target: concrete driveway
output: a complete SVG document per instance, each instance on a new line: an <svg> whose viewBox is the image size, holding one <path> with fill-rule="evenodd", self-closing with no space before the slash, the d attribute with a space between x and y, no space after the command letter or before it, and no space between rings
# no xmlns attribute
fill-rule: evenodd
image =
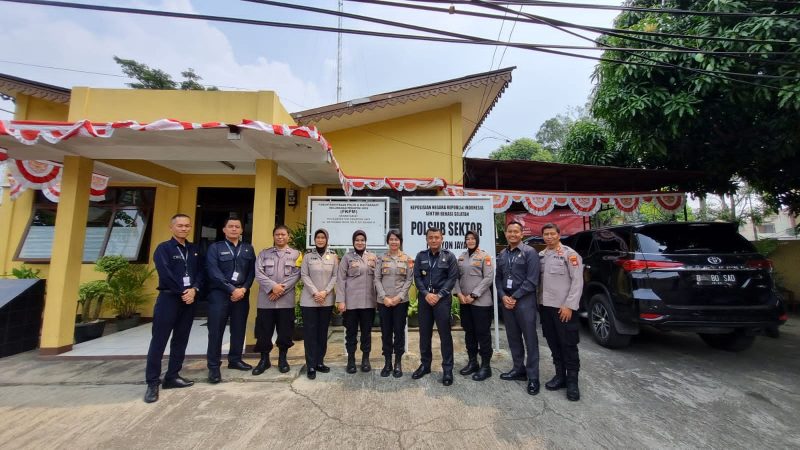
<svg viewBox="0 0 800 450"><path fill-rule="evenodd" d="M332 333L327 362L334 370L311 381L299 374L302 344L292 349L292 371L284 376L271 367L262 377L223 369L223 384L207 384L204 360L189 360L182 375L199 381L192 389L162 391L159 403L143 404L143 360L86 361L42 359L31 353L0 359L0 447L5 448L438 448L800 448L800 318L792 316L780 339L758 338L753 348L737 355L710 349L696 335L649 332L637 338L629 349L613 351L595 345L584 328L580 343L582 401L567 402L563 391L526 395L523 382L503 382L497 375L510 367L507 354L499 354L494 361L495 375L481 384L457 375L452 388L440 385L438 369L418 382L408 376L419 362L415 352L406 355L403 379L381 378L377 371L345 375L340 333ZM542 383L554 373L545 342L540 339ZM464 363L462 332L456 332L457 369ZM375 353L372 368L380 369L383 360ZM418 348L416 334L411 334L411 350ZM379 334L373 334L374 347L379 348Z"/></svg>

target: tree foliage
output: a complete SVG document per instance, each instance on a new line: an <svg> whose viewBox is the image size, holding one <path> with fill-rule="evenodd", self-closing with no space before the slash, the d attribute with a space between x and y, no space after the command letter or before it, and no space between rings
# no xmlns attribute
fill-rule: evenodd
<svg viewBox="0 0 800 450"><path fill-rule="evenodd" d="M736 0L632 0L627 5L655 8L677 8L711 12L774 13L772 17L678 15L627 11L616 17L615 28L687 35L700 37L647 37L645 42L614 36L603 37L603 43L616 47L700 49L695 53L662 53L606 51L603 56L642 65L600 62L594 74L597 81L592 106L592 114L605 122L616 140L624 144L641 164L650 168L703 170L706 175L695 188L697 192L727 193L736 191L732 180L741 179L773 201L773 206L783 204L800 211L800 47L800 19L780 17L784 13L800 14L800 2L747 2ZM749 52L745 55L711 55L709 52ZM736 40L707 40L704 36L731 38Z"/></svg>
<svg viewBox="0 0 800 450"><path fill-rule="evenodd" d="M498 149L489 154L489 159L500 160L532 160L550 162L554 160L553 154L546 150L541 144L534 140L529 138L520 138L508 144L500 146Z"/></svg>
<svg viewBox="0 0 800 450"><path fill-rule="evenodd" d="M204 90L215 91L219 89L213 86L207 88L198 82L203 79L193 71L195 69L189 68L180 74L185 80L179 83L172 79L171 75L159 69L154 69L144 64L131 59L124 59L114 56L114 61L120 66L123 73L129 77L139 81L136 83L128 83L128 86L134 89L189 90Z"/></svg>
<svg viewBox="0 0 800 450"><path fill-rule="evenodd" d="M604 123L594 119L580 119L572 124L565 139L563 148L559 154L559 161L564 163L607 166L629 167L635 165L635 158L627 151L627 147L619 143Z"/></svg>
<svg viewBox="0 0 800 450"><path fill-rule="evenodd" d="M578 120L583 119L588 117L588 110L584 107L570 107L566 114L561 113L547 120L541 125L536 134L536 140L547 150L557 157L565 142L567 136L572 125Z"/></svg>

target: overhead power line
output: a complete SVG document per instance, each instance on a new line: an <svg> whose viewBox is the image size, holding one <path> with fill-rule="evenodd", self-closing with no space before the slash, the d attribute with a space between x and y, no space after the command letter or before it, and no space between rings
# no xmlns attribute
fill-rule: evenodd
<svg viewBox="0 0 800 450"><path fill-rule="evenodd" d="M501 6L516 6L521 4L527 6L547 7L581 9L604 10L658 13L664 14L727 17L747 18L754 17L781 18L800 19L800 14L791 13L789 14L777 14L745 12L730 12L702 11L667 8L652 8L606 5L597 5L591 4L534 0L507 0L503 1L491 1L491 3ZM474 4L473 0L406 0L414 2L456 4Z"/></svg>

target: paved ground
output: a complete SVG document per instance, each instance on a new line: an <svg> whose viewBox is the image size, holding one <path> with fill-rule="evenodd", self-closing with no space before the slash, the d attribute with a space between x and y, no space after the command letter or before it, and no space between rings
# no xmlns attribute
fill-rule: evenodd
<svg viewBox="0 0 800 450"><path fill-rule="evenodd" d="M583 370L581 374L582 402L566 402L563 391L527 396L522 382L502 382L496 375L510 366L506 354L495 359L495 377L480 384L457 375L455 384L447 389L438 382L438 372L416 382L408 376L419 360L415 354L407 354L403 379L381 378L376 372L345 375L340 333L332 335L329 361L334 370L311 381L299 375L300 351L292 351L292 372L282 376L274 368L259 377L223 369L224 383L212 386L202 381L190 389L163 391L158 404L143 404L143 360L111 361L42 360L32 353L0 359L0 448L463 448L800 448L800 317L794 316L779 339L759 338L751 350L737 355L708 349L695 335L646 333L624 351L610 351L597 346L583 330L581 349ZM189 361L183 375L203 381L205 374L203 360ZM542 382L552 375L548 352L542 340ZM464 363L463 344L457 341L457 365ZM380 367L379 357L374 357L372 365ZM412 333L412 348L416 347L416 335Z"/></svg>

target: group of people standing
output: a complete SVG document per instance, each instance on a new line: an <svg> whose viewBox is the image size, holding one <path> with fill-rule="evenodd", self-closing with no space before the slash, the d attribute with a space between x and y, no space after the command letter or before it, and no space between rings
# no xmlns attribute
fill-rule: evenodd
<svg viewBox="0 0 800 450"><path fill-rule="evenodd" d="M435 322L440 339L442 359L442 385L453 385L454 356L450 320L452 301L459 301L468 359L459 373L480 382L492 376L491 361L493 352L490 329L493 316L493 281L503 305L502 312L514 367L500 375L503 380L527 380L527 392L535 396L539 391L537 316L540 312L542 328L552 353L557 374L544 386L551 391L567 387L567 399L578 400L578 334L577 313L583 279L581 259L573 250L561 244L558 226L549 223L543 230L546 247L541 253L522 243L522 225L511 221L504 230L509 246L496 258L497 270L493 271L493 256L479 247L480 236L472 230L464 235L466 250L458 257L442 247L443 231L432 227L426 231L427 249L418 253L413 259L402 251L402 234L393 230L386 235L387 252L380 257L367 250L367 234L359 229L352 234L353 247L341 258L328 246L329 236L325 229L314 230L313 246L303 253L289 246L289 229L281 224L273 230L274 245L256 254L251 244L242 241L242 220L229 217L222 230L226 238L209 246L205 256L187 239L191 226L190 217L179 213L171 219L172 238L158 246L153 257L159 277L158 296L154 310L152 337L147 357L145 402L157 402L160 389L191 387L193 382L179 376L194 315L194 297L203 288L209 305L207 362L209 383L221 382L221 347L226 324L230 321L230 345L227 368L261 374L271 367L270 354L274 346L278 348L277 368L282 374L291 370L286 355L292 343L296 283L303 281L300 304L305 330L305 375L310 379L331 370L325 363L330 318L334 308L343 315L347 356L346 373L370 372L371 334L376 309L380 319L383 366L379 376L401 378L410 287L414 282L418 297L420 364L411 376L418 380L431 372L433 326ZM250 290L254 280L259 284L255 326L256 350L261 356L255 368L242 360ZM171 333L169 366L161 382L161 360ZM357 366L357 349L360 345L361 359Z"/></svg>

